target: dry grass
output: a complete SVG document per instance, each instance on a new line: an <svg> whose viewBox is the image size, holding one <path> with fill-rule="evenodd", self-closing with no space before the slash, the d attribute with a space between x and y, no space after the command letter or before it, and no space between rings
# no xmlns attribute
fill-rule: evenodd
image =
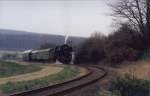
<svg viewBox="0 0 150 96"><path fill-rule="evenodd" d="M82 67L78 67L79 73L77 77L83 76L83 75L87 74L88 70Z"/></svg>
<svg viewBox="0 0 150 96"><path fill-rule="evenodd" d="M150 65L149 66L150 62L150 61L142 60L138 60L140 61L132 62L126 62L123 64L118 68L116 70L119 75L124 76L126 74L130 74L128 75L134 76L140 79L149 79L149 75Z"/></svg>
<svg viewBox="0 0 150 96"><path fill-rule="evenodd" d="M50 66L43 66L43 69L37 72L35 72L24 74L19 75L15 76L14 76L3 78L0 79L0 84L3 84L9 82L11 82L24 81L36 79L48 76L49 75L54 74L60 72L63 68L62 67L58 67L49 65Z"/></svg>
<svg viewBox="0 0 150 96"><path fill-rule="evenodd" d="M101 65L103 64L99 65L104 68L108 71L108 75L103 79L100 81L99 85L101 90L99 91L102 92L102 90L109 90L112 84L112 81L116 80L117 77L121 77L125 76L125 74L133 75L138 78L140 79L144 79L148 80L149 79L150 65L149 66L150 61L142 60L138 60L140 61L130 62L124 62L124 64L122 64L116 68L108 66L107 64ZM110 94L107 96L118 96L116 95L112 95L112 94L110 95ZM100 95L97 96L104 96L104 94Z"/></svg>

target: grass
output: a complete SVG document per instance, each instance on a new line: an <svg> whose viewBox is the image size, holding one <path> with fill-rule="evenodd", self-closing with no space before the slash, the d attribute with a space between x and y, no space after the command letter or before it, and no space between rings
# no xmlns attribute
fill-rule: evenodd
<svg viewBox="0 0 150 96"><path fill-rule="evenodd" d="M122 96L117 92L113 92L105 90L101 91L100 91L97 96Z"/></svg>
<svg viewBox="0 0 150 96"><path fill-rule="evenodd" d="M150 61L144 60L138 60L140 61L130 62L126 62L126 63L121 65L120 68L119 68L115 70L120 76L125 76L123 75L128 74L137 77L135 78L144 79L149 79L149 67L150 69L149 64Z"/></svg>
<svg viewBox="0 0 150 96"><path fill-rule="evenodd" d="M41 65L42 69L39 71L29 73L17 75L16 76L12 76L3 78L0 79L0 84L4 84L8 82L14 82L25 81L37 79L48 76L48 75L55 74L61 71L62 69L63 71L63 67L59 66L61 67L51 65L49 64L50 65L45 66L47 65Z"/></svg>
<svg viewBox="0 0 150 96"><path fill-rule="evenodd" d="M0 61L0 78L6 77L13 76L21 74L33 72L38 71L42 68L41 67L34 65L22 65L17 63L2 61Z"/></svg>
<svg viewBox="0 0 150 96"><path fill-rule="evenodd" d="M149 74L150 70L149 72L150 65L149 67L150 59L150 49L146 49L141 55L140 59L138 61L132 62L128 62L125 64L121 64L124 66L121 66L121 68L119 72L117 73L124 73L127 74L125 73L132 75L133 75L138 78L141 79L149 79Z"/></svg>
<svg viewBox="0 0 150 96"><path fill-rule="evenodd" d="M58 83L62 82L68 79L72 78L78 74L78 70L75 68L71 66L67 66L67 64L62 71L56 74L47 76L48 77L44 77L40 79L33 80L27 81L13 82L9 82L5 84L0 85L0 90L5 93L13 93L23 91L31 90L37 88L46 86L51 84Z"/></svg>
<svg viewBox="0 0 150 96"><path fill-rule="evenodd" d="M119 76L121 78L123 78L123 82L122 80L121 83L117 82L117 84L119 83L120 85L115 86L118 88L119 86L120 90L125 90L122 92L121 93L118 89L111 91L108 89L104 89L107 91L103 91L99 90L99 94L95 96L149 96L147 95L143 95L146 93L145 90L145 89L148 90L145 88L148 88L148 83L145 82L148 82L149 78L149 63L150 61L148 60L142 59L144 60L140 60L132 62L124 62L124 64L122 64L117 68L110 68L112 72L116 73L117 74L112 74L108 73L113 77L113 79L112 78L107 78L106 83L107 83L106 86L108 86L108 88L112 87L112 85L111 84L114 78L115 78L116 78L115 80L118 80L118 78L115 77L117 76ZM130 79L124 79L127 75L131 76L132 78L136 78L132 80ZM122 94L126 94L124 93L133 94L131 95L120 95ZM101 84L101 87L105 85L106 84ZM142 95L140 94L143 93ZM143 91L144 89L144 93ZM113 83L114 85L114 82ZM129 91L131 92L128 92Z"/></svg>
<svg viewBox="0 0 150 96"><path fill-rule="evenodd" d="M121 95L122 96L148 96L149 85L149 81L148 80L138 79L127 74L126 75L126 76L122 78L121 76L121 78L119 77L114 81L112 81L112 84L110 88L111 91L117 90Z"/></svg>

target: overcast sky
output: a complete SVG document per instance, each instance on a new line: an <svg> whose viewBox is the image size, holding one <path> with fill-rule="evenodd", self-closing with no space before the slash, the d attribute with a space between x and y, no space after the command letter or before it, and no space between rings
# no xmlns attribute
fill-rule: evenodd
<svg viewBox="0 0 150 96"><path fill-rule="evenodd" d="M94 32L101 32L105 34L107 34L112 31L111 30L112 17L108 16L109 12L111 11L107 5L108 2L105 2L108 0L0 0L0 29L11 29L28 31L33 32L43 33L56 34L64 35L83 36L89 36Z"/></svg>

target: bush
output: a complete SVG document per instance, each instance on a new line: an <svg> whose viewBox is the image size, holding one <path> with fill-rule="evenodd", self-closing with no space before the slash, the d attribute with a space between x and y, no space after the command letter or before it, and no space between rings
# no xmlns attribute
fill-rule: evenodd
<svg viewBox="0 0 150 96"><path fill-rule="evenodd" d="M149 83L148 85L148 80L144 80L130 77L128 74L127 76L126 76L123 78L119 78L115 81L113 82L111 87L111 91L116 91L116 90L120 92L121 96L148 96L148 87Z"/></svg>
<svg viewBox="0 0 150 96"><path fill-rule="evenodd" d="M138 54L140 53L136 50L132 48L128 47L115 47L111 49L108 49L105 51L107 60L113 64L117 64L122 62L123 61L134 61L138 59Z"/></svg>
<svg viewBox="0 0 150 96"><path fill-rule="evenodd" d="M150 49L145 49L147 50L144 50L140 56L140 59L150 60Z"/></svg>
<svg viewBox="0 0 150 96"><path fill-rule="evenodd" d="M106 59L112 63L120 63L124 61L130 61L137 60L142 49L142 39L140 35L141 34L139 34L129 26L127 24L123 24L116 32L108 36L108 37L105 44L105 51Z"/></svg>
<svg viewBox="0 0 150 96"><path fill-rule="evenodd" d="M143 50L143 45L142 38L141 34L140 34L129 26L128 24L122 24L122 26L116 31L112 34L109 35L107 39L107 43L105 44L110 44L117 47L127 46L134 49L139 50Z"/></svg>
<svg viewBox="0 0 150 96"><path fill-rule="evenodd" d="M105 54L104 56L104 47L105 37L102 35L98 33L96 33L93 35L83 43L81 44L77 51L75 55L75 64L84 63L97 63L104 58Z"/></svg>

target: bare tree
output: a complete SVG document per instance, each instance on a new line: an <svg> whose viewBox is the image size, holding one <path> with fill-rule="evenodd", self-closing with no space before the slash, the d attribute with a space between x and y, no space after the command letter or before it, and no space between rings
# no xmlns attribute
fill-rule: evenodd
<svg viewBox="0 0 150 96"><path fill-rule="evenodd" d="M150 31L149 33L150 29L150 0L117 0L117 3L113 4L110 5L113 10L114 13L112 15L116 17L116 16L119 17L117 16L127 19L130 23L131 25L139 31L144 38L145 40L143 41L148 40L149 40L150 36Z"/></svg>
<svg viewBox="0 0 150 96"><path fill-rule="evenodd" d="M150 28L150 0L147 0L146 5L147 3L147 17L146 15L147 19L147 25L148 27L146 28Z"/></svg>

